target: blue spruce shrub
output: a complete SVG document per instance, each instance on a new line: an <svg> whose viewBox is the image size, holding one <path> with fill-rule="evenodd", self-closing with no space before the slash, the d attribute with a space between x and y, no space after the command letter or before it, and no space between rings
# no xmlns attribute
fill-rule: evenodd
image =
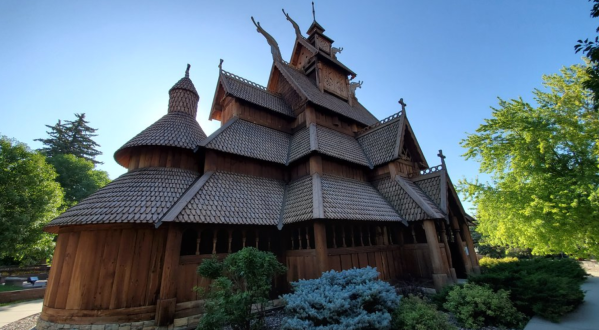
<svg viewBox="0 0 599 330"><path fill-rule="evenodd" d="M287 316L283 321L282 329L296 330L305 329L338 330L357 329L391 329L392 312L397 308L400 298L393 287L386 282L377 279L378 273L375 268L368 267L360 269L352 269L339 272L334 271L324 272L320 278L311 280L302 280L292 283L294 292L283 296L286 303L285 311Z"/></svg>

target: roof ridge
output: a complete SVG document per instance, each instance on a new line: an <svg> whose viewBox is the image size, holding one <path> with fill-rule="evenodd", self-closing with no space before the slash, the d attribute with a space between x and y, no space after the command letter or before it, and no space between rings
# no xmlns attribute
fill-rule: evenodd
<svg viewBox="0 0 599 330"><path fill-rule="evenodd" d="M172 222L175 218L185 207L197 193L212 176L215 173L212 171L206 172L195 180L180 197L162 217L154 224L157 229L163 222Z"/></svg>
<svg viewBox="0 0 599 330"><path fill-rule="evenodd" d="M356 137L361 136L367 133L372 131L373 129L385 126L400 119L403 115L403 111L400 110L400 111L392 115L381 120L376 123L366 127L356 133Z"/></svg>
<svg viewBox="0 0 599 330"><path fill-rule="evenodd" d="M256 88L262 91L270 94L276 97L282 98L280 94L268 90L267 87L261 85L250 80L237 75L227 71L221 69L221 73L225 76L232 78L242 83L244 83L249 86Z"/></svg>

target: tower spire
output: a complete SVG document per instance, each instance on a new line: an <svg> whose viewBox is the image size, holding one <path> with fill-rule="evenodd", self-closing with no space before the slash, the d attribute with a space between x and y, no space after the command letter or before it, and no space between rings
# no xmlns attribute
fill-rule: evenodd
<svg viewBox="0 0 599 330"><path fill-rule="evenodd" d="M189 76L190 64L187 64L187 68L185 72L185 77L188 78L189 78Z"/></svg>
<svg viewBox="0 0 599 330"><path fill-rule="evenodd" d="M313 0L312 2L312 7L313 19L314 23L316 21L315 16L315 6Z"/></svg>

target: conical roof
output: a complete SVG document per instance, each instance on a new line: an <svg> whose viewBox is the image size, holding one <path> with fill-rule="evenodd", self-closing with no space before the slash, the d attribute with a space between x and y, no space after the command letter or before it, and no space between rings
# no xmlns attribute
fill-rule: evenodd
<svg viewBox="0 0 599 330"><path fill-rule="evenodd" d="M197 108L199 97L191 79L189 79L189 63L185 75L169 91L169 100L168 113L144 130L131 139L115 152L114 158L120 165L128 167L128 151L132 148L144 146L156 146L175 147L193 150L206 136L196 119Z"/></svg>

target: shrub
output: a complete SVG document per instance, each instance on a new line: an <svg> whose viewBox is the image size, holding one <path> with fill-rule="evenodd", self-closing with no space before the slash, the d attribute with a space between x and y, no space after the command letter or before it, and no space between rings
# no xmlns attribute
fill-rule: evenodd
<svg viewBox="0 0 599 330"><path fill-rule="evenodd" d="M378 273L375 268L367 267L360 269L352 269L339 272L334 271L324 272L320 278L311 280L302 280L292 283L294 293L282 296L286 302L285 312L288 316L283 320L282 329L319 329L323 330L342 329L389 329L391 325L392 313L396 308L399 302L399 297L391 285L377 279Z"/></svg>
<svg viewBox="0 0 599 330"><path fill-rule="evenodd" d="M472 284L466 284L462 287L455 286L448 294L447 301L444 306L447 310L453 313L459 323L468 328L476 329L485 326L514 327L522 328L526 317L515 308L509 298L509 292L502 290L495 292L492 289Z"/></svg>
<svg viewBox="0 0 599 330"><path fill-rule="evenodd" d="M213 280L209 290L205 293L201 290L206 299L205 306L205 312L197 328L209 330L221 329L228 324L232 329L241 329L260 328L262 323L262 313L252 313L252 305L256 304L263 312L271 287L271 280L273 276L284 273L286 269L276 258L272 253L260 251L252 247L248 247L227 256L223 262L218 261L215 257L204 261L198 268L198 273L202 276Z"/></svg>
<svg viewBox="0 0 599 330"><path fill-rule="evenodd" d="M558 321L560 317L570 312L584 301L584 292L580 289L580 285L586 277L586 273L576 261L569 259L560 259L556 260L540 258L529 260L522 260L515 262L499 264L489 269L483 274L469 278L469 282L483 285L487 285L496 291L501 290L511 290L511 298L516 308L528 316L537 315L553 321Z"/></svg>
<svg viewBox="0 0 599 330"><path fill-rule="evenodd" d="M479 260L479 265L484 268L486 269L491 268L500 264L503 263L515 262L518 261L518 258L514 257L494 258L488 257L484 257Z"/></svg>
<svg viewBox="0 0 599 330"><path fill-rule="evenodd" d="M450 330L457 329L449 321L448 315L437 310L433 304L429 303L418 297L414 296L410 296L402 298L400 305L393 314L393 326L395 329L410 330Z"/></svg>
<svg viewBox="0 0 599 330"><path fill-rule="evenodd" d="M439 310L446 310L443 305L447 302L447 298L450 292L454 289L458 287L462 288L465 284L458 284L456 285L448 285L442 288L442 290L431 297L432 302L436 305Z"/></svg>

